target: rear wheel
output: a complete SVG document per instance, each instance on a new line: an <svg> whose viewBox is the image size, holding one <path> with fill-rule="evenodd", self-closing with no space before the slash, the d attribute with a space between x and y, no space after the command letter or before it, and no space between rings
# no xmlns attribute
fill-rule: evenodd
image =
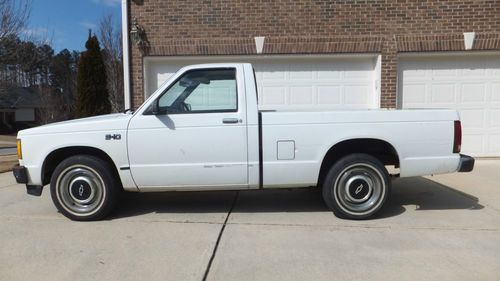
<svg viewBox="0 0 500 281"><path fill-rule="evenodd" d="M325 202L328 206L338 217L352 219L365 219L370 217L380 210L387 199L390 192L390 182L389 175L383 164L379 160L372 156L367 154L352 154L342 158L331 167L324 181L322 188L323 197Z"/></svg>
<svg viewBox="0 0 500 281"><path fill-rule="evenodd" d="M78 155L67 158L56 167L51 179L51 196L55 205L60 212L67 217L73 220L98 220L108 215L113 208L117 198L119 188L116 180L108 163L97 157L86 155Z"/></svg>

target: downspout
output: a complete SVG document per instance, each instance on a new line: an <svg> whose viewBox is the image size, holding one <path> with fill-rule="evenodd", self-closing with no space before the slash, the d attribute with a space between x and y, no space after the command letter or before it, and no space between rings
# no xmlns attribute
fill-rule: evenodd
<svg viewBox="0 0 500 281"><path fill-rule="evenodd" d="M125 109L131 108L131 102L130 79L130 66L129 47L129 43L128 20L128 9L127 0L122 0L121 6L122 14L122 51L123 59L124 91L124 105Z"/></svg>

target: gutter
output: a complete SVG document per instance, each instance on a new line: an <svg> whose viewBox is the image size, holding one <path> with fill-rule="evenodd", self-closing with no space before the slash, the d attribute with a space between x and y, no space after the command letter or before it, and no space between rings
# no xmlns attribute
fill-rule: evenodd
<svg viewBox="0 0 500 281"><path fill-rule="evenodd" d="M131 108L131 102L130 79L130 65L129 48L128 17L128 7L127 0L122 0L121 4L122 18L122 52L123 58L124 92L124 108L127 109Z"/></svg>

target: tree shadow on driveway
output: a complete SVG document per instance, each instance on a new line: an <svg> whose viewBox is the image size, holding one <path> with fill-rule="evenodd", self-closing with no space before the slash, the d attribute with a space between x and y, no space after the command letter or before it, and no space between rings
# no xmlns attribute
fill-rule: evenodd
<svg viewBox="0 0 500 281"><path fill-rule="evenodd" d="M233 209L233 213L270 213L281 212L285 213L308 212L329 212L323 201L320 188L305 188L301 189L285 189L234 191L180 192L125 193L117 209L110 219L130 217L151 213L181 213L185 214L194 213L226 213L230 210L236 195L238 196ZM422 177L398 179L393 182L391 197L384 207L373 219L385 218L400 215L406 211L405 206L415 206L417 211L432 210L452 210L456 209L469 210L478 210L484 208L475 197L452 188Z"/></svg>

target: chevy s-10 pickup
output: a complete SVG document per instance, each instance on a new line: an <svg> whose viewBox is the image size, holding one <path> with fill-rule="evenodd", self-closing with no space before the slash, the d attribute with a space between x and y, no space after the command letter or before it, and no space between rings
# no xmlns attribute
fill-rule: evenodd
<svg viewBox="0 0 500 281"><path fill-rule="evenodd" d="M167 81L134 112L130 111L57 123L20 131L18 137L19 166L15 166L14 173L18 183L25 183L29 194L40 195L44 185L50 184L51 196L56 207L63 214L72 220L95 220L103 218L111 212L120 192L236 190L305 187L321 187L325 203L339 218L364 219L372 216L382 207L391 191L391 178L471 171L474 165L474 158L460 154L461 138L461 124L456 110L339 110L335 111L259 110L257 86L252 65L244 63L223 63L187 66L181 69ZM391 176L388 171L389 165L394 172Z"/></svg>

